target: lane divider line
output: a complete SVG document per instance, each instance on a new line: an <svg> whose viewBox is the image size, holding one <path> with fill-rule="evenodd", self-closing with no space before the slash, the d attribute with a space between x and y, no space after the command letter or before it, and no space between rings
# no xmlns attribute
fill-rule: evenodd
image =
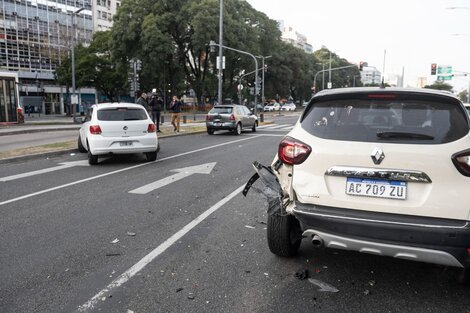
<svg viewBox="0 0 470 313"><path fill-rule="evenodd" d="M209 216L236 196L244 189L245 185L242 185L234 191L197 217L161 244L130 268L123 273L98 293L85 303L78 307L77 312L89 312L94 309L95 305L99 302L101 302L109 297L113 290L121 286L142 270L157 257L164 252L185 235L203 221Z"/></svg>

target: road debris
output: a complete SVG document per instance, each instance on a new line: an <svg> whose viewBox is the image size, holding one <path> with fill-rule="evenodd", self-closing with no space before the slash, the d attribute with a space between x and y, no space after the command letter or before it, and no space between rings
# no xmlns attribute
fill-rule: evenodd
<svg viewBox="0 0 470 313"><path fill-rule="evenodd" d="M301 280L304 280L309 278L309 274L308 269L304 269L306 270L300 272L296 272L294 275L295 277Z"/></svg>
<svg viewBox="0 0 470 313"><path fill-rule="evenodd" d="M254 226L246 225L245 226L245 227L251 229L255 229L255 227Z"/></svg>
<svg viewBox="0 0 470 313"><path fill-rule="evenodd" d="M127 232L127 235L130 236L136 236L136 233L132 232Z"/></svg>
<svg viewBox="0 0 470 313"><path fill-rule="evenodd" d="M115 239L110 243L115 244L119 242L119 239L117 238Z"/></svg>
<svg viewBox="0 0 470 313"><path fill-rule="evenodd" d="M119 256L122 254L118 253L108 253L104 256Z"/></svg>
<svg viewBox="0 0 470 313"><path fill-rule="evenodd" d="M189 294L187 298L191 300L194 300L195 298L194 294L190 293Z"/></svg>
<svg viewBox="0 0 470 313"><path fill-rule="evenodd" d="M180 291L184 290L184 288L180 288L182 287L176 289L176 293L180 292Z"/></svg>
<svg viewBox="0 0 470 313"><path fill-rule="evenodd" d="M309 277L308 281L313 284L321 288L317 291L324 292L331 292L335 293L340 291L339 290L333 286L329 284L319 280L310 278Z"/></svg>

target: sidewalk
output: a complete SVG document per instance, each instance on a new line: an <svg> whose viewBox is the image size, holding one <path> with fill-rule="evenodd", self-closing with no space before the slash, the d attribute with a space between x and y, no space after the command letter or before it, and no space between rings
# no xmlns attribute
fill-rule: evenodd
<svg viewBox="0 0 470 313"><path fill-rule="evenodd" d="M74 123L72 117L62 115L44 116L35 114L35 116L25 117L25 123L21 124L0 124L0 145L2 141L2 136L20 135L29 133L48 132L69 130L76 131L77 135L82 124ZM48 157L65 153L77 153L77 140L58 139L57 142L38 146L32 142L30 146L25 147L24 143L16 149L4 152L0 152L0 164L15 161L20 161L29 159L40 156ZM159 138L163 138L173 136L181 136L206 132L205 118L205 114L195 115L189 113L186 117L186 123L183 123L183 118L181 118L180 129L180 133L175 133L170 122L170 116L164 115L164 124L160 124L161 132L157 134ZM272 123L266 122L260 124ZM204 117L203 121L200 117Z"/></svg>

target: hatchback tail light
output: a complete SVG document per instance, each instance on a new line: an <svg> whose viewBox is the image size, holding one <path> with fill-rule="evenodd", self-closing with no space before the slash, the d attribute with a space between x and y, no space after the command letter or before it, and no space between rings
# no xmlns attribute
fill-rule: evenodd
<svg viewBox="0 0 470 313"><path fill-rule="evenodd" d="M289 165L297 165L303 163L308 157L312 150L310 146L306 144L291 137L285 137L280 143L278 149L278 155L282 162Z"/></svg>
<svg viewBox="0 0 470 313"><path fill-rule="evenodd" d="M465 176L470 177L470 149L454 154L452 157L452 161L457 169L461 174Z"/></svg>
<svg viewBox="0 0 470 313"><path fill-rule="evenodd" d="M211 120L211 117L208 113L206 116L206 120L209 121Z"/></svg>
<svg viewBox="0 0 470 313"><path fill-rule="evenodd" d="M231 114L229 118L231 121L235 121L235 118L234 114Z"/></svg>
<svg viewBox="0 0 470 313"><path fill-rule="evenodd" d="M90 133L95 135L99 135L103 132L102 131L99 125L91 125L89 128Z"/></svg>
<svg viewBox="0 0 470 313"><path fill-rule="evenodd" d="M156 125L152 123L151 122L148 126L147 132L150 133L156 132Z"/></svg>

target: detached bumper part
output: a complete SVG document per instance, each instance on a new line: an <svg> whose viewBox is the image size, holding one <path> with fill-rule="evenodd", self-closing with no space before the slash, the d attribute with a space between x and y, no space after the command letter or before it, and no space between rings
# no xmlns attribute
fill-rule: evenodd
<svg viewBox="0 0 470 313"><path fill-rule="evenodd" d="M246 185L242 193L246 198L248 192L252 187L261 194L267 197L268 203L268 208L267 212L269 215L286 213L283 209L283 195L281 187L277 178L270 167L267 167L256 161L252 164L256 172L249 180ZM253 187L253 185L260 177L264 187L262 190Z"/></svg>

